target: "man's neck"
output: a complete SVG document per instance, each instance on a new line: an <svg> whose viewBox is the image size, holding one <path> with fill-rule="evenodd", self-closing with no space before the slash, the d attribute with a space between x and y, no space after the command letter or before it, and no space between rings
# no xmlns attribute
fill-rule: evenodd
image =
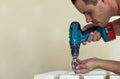
<svg viewBox="0 0 120 79"><path fill-rule="evenodd" d="M115 0L115 1L117 5L118 10L117 8L117 14L120 15L120 0Z"/></svg>
<svg viewBox="0 0 120 79"><path fill-rule="evenodd" d="M108 3L111 11L111 15L114 16L119 16L120 14L120 0L108 0Z"/></svg>

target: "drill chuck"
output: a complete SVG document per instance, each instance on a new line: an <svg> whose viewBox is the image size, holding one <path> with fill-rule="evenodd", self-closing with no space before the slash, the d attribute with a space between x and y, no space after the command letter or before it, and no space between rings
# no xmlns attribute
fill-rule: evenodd
<svg viewBox="0 0 120 79"><path fill-rule="evenodd" d="M71 53L73 58L77 58L79 55L79 51L80 45L78 44L74 45L71 45Z"/></svg>

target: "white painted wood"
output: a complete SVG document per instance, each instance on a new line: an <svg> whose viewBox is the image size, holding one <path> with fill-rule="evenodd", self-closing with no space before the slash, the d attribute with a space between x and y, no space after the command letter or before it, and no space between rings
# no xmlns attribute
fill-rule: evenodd
<svg viewBox="0 0 120 79"><path fill-rule="evenodd" d="M120 75L118 75L112 72L110 72L110 79L120 79Z"/></svg>
<svg viewBox="0 0 120 79"><path fill-rule="evenodd" d="M64 74L68 72L69 71L52 71L50 72L44 73L35 75L34 78L35 79L59 79L59 76L60 74Z"/></svg>
<svg viewBox="0 0 120 79"><path fill-rule="evenodd" d="M34 78L35 79L106 79L107 76L107 79L120 79L120 75L114 74L116 73L109 72L109 75L107 71L101 70L95 70L88 73L84 74L76 74L72 71L54 71L40 74L35 75Z"/></svg>
<svg viewBox="0 0 120 79"><path fill-rule="evenodd" d="M59 79L80 79L80 75L75 74L72 70L71 72L60 75Z"/></svg>
<svg viewBox="0 0 120 79"><path fill-rule="evenodd" d="M84 79L105 79L106 77L106 71L100 70L95 70L88 73L84 74L83 73Z"/></svg>

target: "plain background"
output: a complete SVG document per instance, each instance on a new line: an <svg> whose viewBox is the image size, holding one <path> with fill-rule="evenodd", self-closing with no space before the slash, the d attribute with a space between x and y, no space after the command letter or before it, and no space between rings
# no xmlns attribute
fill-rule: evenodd
<svg viewBox="0 0 120 79"><path fill-rule="evenodd" d="M50 71L59 70L67 70L71 71L71 59L72 59L70 51L69 42L69 28L70 24L72 21L76 21L80 22L82 28L86 24L84 16L79 13L71 3L71 0L0 0L0 79L33 79L34 75ZM120 60L120 38L118 37L117 36L116 40L106 43L101 39L99 42L95 42L89 43L85 46L81 45L80 49L80 53L79 57L80 59L84 59L92 57L97 57L106 59L119 60Z"/></svg>

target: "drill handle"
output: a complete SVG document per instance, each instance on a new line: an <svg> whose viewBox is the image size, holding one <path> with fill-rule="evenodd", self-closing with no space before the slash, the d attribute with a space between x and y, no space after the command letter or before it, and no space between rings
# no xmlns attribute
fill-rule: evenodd
<svg viewBox="0 0 120 79"><path fill-rule="evenodd" d="M97 28L101 28L99 26L96 26L92 27L84 31L82 31L81 27L80 30L83 36L84 35L85 35L95 31L96 30L97 32Z"/></svg>
<svg viewBox="0 0 120 79"><path fill-rule="evenodd" d="M87 34L90 34L90 32L94 32L95 30L99 32L100 32L101 36L105 42L107 42L115 39L116 38L114 30L112 23L108 23L105 27L93 26L95 27L90 28L85 31L82 31L80 28L80 32L81 31L83 36L88 35L86 36L90 36Z"/></svg>

